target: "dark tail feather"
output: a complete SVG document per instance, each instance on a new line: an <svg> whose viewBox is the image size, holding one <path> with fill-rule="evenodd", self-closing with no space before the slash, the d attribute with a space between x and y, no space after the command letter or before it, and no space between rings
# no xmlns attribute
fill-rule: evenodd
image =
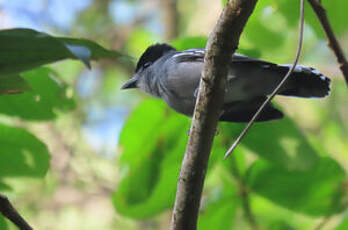
<svg viewBox="0 0 348 230"><path fill-rule="evenodd" d="M297 65L294 72L285 84L284 88L280 91L279 95L291 96L304 97L308 98L313 97L323 97L327 96L330 92L330 79L322 74L317 70L313 68L305 66ZM285 75L291 65L276 65L276 70L281 72Z"/></svg>
<svg viewBox="0 0 348 230"><path fill-rule="evenodd" d="M245 101L241 101L227 104L224 105L223 109L223 113L220 118L219 121L236 122L249 122L259 108L266 99L266 97L259 97L249 100ZM277 119L281 119L283 116L282 112L276 109L270 104L268 104L261 113L256 122L273 120Z"/></svg>

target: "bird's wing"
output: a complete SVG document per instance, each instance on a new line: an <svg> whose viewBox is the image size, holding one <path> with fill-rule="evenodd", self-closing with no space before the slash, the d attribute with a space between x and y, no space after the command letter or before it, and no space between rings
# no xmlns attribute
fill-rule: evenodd
<svg viewBox="0 0 348 230"><path fill-rule="evenodd" d="M190 49L180 52L179 52L173 56L178 63L185 62L203 62L204 60L205 53L205 49ZM241 54L236 53L232 56L231 61L232 64L243 63L252 63L256 64L265 65L266 68L269 68L270 65L276 65L276 64L269 62L246 56Z"/></svg>
<svg viewBox="0 0 348 230"><path fill-rule="evenodd" d="M203 62L204 60L205 50L203 49L190 49L180 52L176 53L173 57L177 63L188 62Z"/></svg>
<svg viewBox="0 0 348 230"><path fill-rule="evenodd" d="M222 114L219 120L221 121L236 122L249 122L262 104L266 99L265 95L257 97L242 101L237 101L232 103L226 104L223 107ZM272 104L268 104L264 109L259 116L256 121L258 122L263 121L267 121L277 119L281 119L283 116L282 112L274 108Z"/></svg>

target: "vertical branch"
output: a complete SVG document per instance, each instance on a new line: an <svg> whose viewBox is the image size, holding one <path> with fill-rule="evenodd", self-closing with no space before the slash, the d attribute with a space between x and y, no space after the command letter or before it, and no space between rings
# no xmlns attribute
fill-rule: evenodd
<svg viewBox="0 0 348 230"><path fill-rule="evenodd" d="M215 27L208 40L204 62L205 64L200 83L199 90L192 122L191 125L189 138L180 172L174 208L171 221L171 229L175 230L188 229L186 230L196 229L201 196L211 148L215 133L224 96L228 62L238 46L239 38L246 23L256 4L257 0L229 0L226 5Z"/></svg>
<svg viewBox="0 0 348 230"><path fill-rule="evenodd" d="M162 0L161 2L163 10L164 23L165 27L165 38L168 42L169 41L177 37L179 33L179 24L180 26L179 19L179 14L177 8L177 0Z"/></svg>
<svg viewBox="0 0 348 230"><path fill-rule="evenodd" d="M12 222L21 230L33 230L30 226L21 216L12 205L6 196L0 194L0 213L7 218Z"/></svg>
<svg viewBox="0 0 348 230"><path fill-rule="evenodd" d="M337 59L338 64L345 79L347 85L348 87L348 64L347 60L344 55L344 53L335 35L331 26L325 9L321 3L321 1L315 0L308 0L308 1L316 14L323 28L328 40L328 46L330 47Z"/></svg>

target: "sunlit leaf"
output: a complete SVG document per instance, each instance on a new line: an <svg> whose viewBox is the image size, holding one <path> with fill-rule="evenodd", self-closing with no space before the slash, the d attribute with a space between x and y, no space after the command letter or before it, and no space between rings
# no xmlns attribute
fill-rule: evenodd
<svg viewBox="0 0 348 230"><path fill-rule="evenodd" d="M221 229L230 229L234 220L239 203L239 198L234 186L230 186L230 182L226 181L224 188L218 188L214 191L214 195L209 197L209 200L204 203L202 208L200 214L198 221L198 229L202 230Z"/></svg>
<svg viewBox="0 0 348 230"><path fill-rule="evenodd" d="M21 94L0 96L0 113L12 116L16 116L24 119L35 120L46 120L55 118L58 111L69 111L75 107L75 103L66 84L65 84L59 80L51 69L42 67L26 73L22 74L23 78L28 81L33 90L27 91Z"/></svg>
<svg viewBox="0 0 348 230"><path fill-rule="evenodd" d="M187 138L188 120L182 116L170 112L166 109L164 104L156 100L148 100L143 103L133 112L122 131L120 139L120 146L124 149L120 161L122 177L121 183L114 194L113 198L116 209L122 214L136 218L143 218L152 215L170 207L174 199L180 161L185 148L185 143Z"/></svg>
<svg viewBox="0 0 348 230"><path fill-rule="evenodd" d="M317 153L311 146L294 122L288 118L284 118L276 121L256 123L249 131L241 143L242 146L252 151L263 158L275 164L288 169L303 169L311 168L319 159ZM230 123L225 123L220 126L224 135L230 140L230 145L236 139L246 124Z"/></svg>
<svg viewBox="0 0 348 230"><path fill-rule="evenodd" d="M262 47L263 51L265 49L275 49L283 44L285 39L282 34L276 31L271 30L271 28L261 23L261 19L256 16L254 16L248 23L244 30L243 35L247 40L258 47Z"/></svg>
<svg viewBox="0 0 348 230"><path fill-rule="evenodd" d="M247 183L253 191L282 206L295 211L314 216L322 216L330 215L343 211L345 206L344 196L346 196L344 187L345 173L343 169L337 162L330 158L321 158L311 169L303 170L291 170L260 160L254 163L247 173Z"/></svg>
<svg viewBox="0 0 348 230"><path fill-rule="evenodd" d="M347 218L343 219L343 221L334 229L337 230L344 230L348 229L348 218Z"/></svg>
<svg viewBox="0 0 348 230"><path fill-rule="evenodd" d="M77 39L61 37L54 37L47 34L30 29L10 29L6 30L0 30L0 74L11 74L23 72L32 69L41 65L69 58L72 59L79 59L85 63L88 67L91 59L108 58L115 58L122 55L115 51L110 51L105 49L94 42L83 39Z"/></svg>
<svg viewBox="0 0 348 230"><path fill-rule="evenodd" d="M187 132L189 129L190 123L189 119L172 111L164 103L157 100L146 100L138 106L129 118L122 131L120 139L120 145L123 151L120 161L121 170L120 175L121 180L113 196L113 201L116 208L119 213L134 218L144 218L152 216L166 209L171 208L174 202L176 188L179 171L188 137ZM209 166L211 167L218 158L218 154L212 154ZM216 144L212 150L217 153L222 153L221 149L217 150L219 148Z"/></svg>
<svg viewBox="0 0 348 230"><path fill-rule="evenodd" d="M27 131L23 129L19 128L12 127L0 124L0 147L1 145L0 154L0 178L3 177L25 176L28 177L44 177L49 167L49 161L50 157L47 148L44 143Z"/></svg>
<svg viewBox="0 0 348 230"><path fill-rule="evenodd" d="M259 58L261 55L262 54L259 49L254 49L256 48L250 49L249 49L241 47L242 48L238 48L237 53L243 54L247 56L249 56L255 58Z"/></svg>
<svg viewBox="0 0 348 230"><path fill-rule="evenodd" d="M205 48L207 43L208 37L202 36L196 36L192 37L185 37L179 38L173 41L171 44L173 46L178 50L180 51L189 49L198 48ZM239 47L237 51L237 53L239 53L256 58L260 57L261 56L261 52L257 49L253 48L247 48Z"/></svg>
<svg viewBox="0 0 348 230"><path fill-rule="evenodd" d="M184 37L177 39L171 43L177 50L185 50L195 48L205 48L206 46L207 40L208 38L204 36L198 36L194 37Z"/></svg>

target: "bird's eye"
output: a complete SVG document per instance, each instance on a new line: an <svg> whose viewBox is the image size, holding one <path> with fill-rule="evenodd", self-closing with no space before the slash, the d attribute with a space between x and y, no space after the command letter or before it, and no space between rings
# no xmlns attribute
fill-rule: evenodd
<svg viewBox="0 0 348 230"><path fill-rule="evenodd" d="M143 67L144 69L148 67L152 64L152 62L148 62L144 64Z"/></svg>

